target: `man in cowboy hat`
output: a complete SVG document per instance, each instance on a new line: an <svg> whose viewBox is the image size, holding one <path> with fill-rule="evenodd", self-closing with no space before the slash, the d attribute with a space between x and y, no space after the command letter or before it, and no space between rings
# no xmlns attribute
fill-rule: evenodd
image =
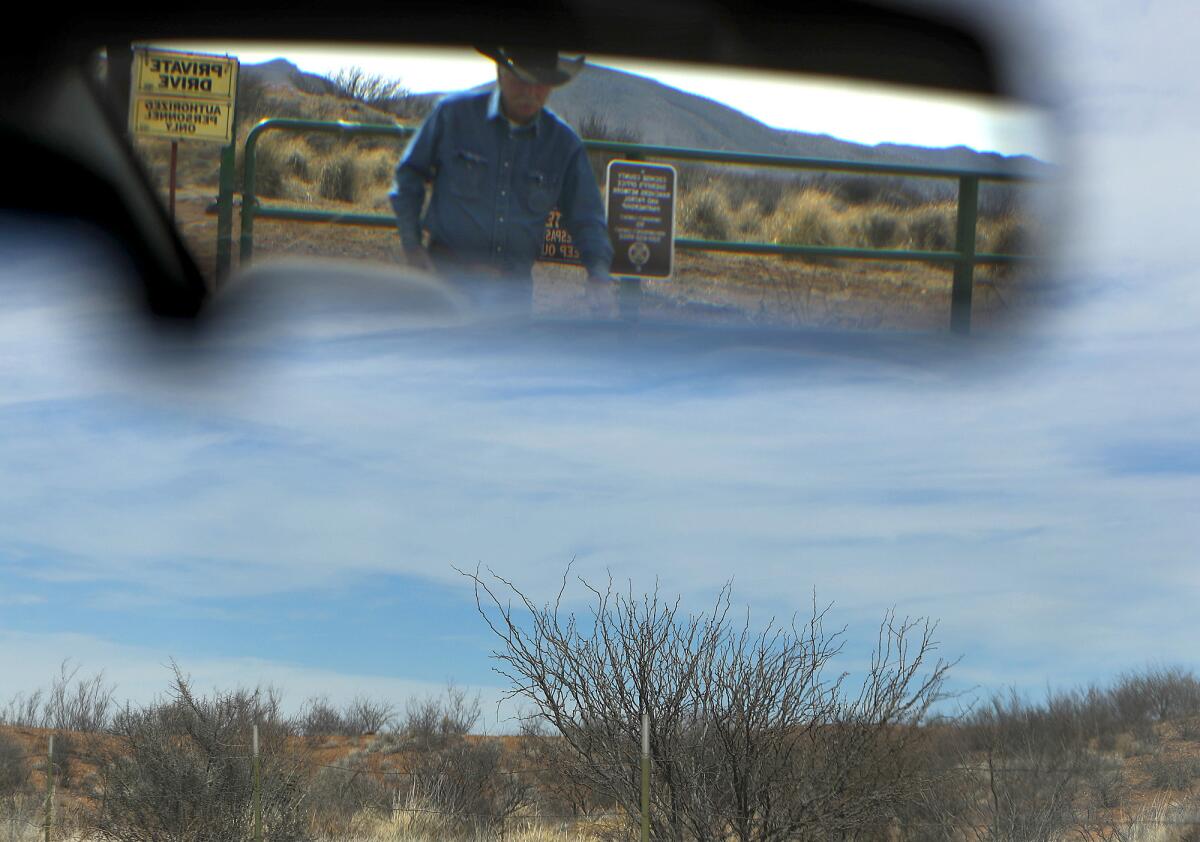
<svg viewBox="0 0 1200 842"><path fill-rule="evenodd" d="M531 294L531 267L540 254L548 212L557 206L587 269L590 300L598 289L609 289L612 247L607 234L602 201L581 140L571 128L544 106L552 89L573 79L583 67L584 57L568 60L545 48L478 48L497 63L497 85L485 90L453 94L441 100L419 130L398 163L390 197L407 259L416 266L452 276L487 274L519 279ZM422 216L426 185L433 185L427 208ZM422 227L429 232L428 245L422 242Z"/></svg>

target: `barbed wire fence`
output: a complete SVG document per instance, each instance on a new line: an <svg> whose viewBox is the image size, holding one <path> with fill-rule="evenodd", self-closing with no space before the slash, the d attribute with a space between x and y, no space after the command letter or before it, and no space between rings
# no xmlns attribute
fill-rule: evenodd
<svg viewBox="0 0 1200 842"><path fill-rule="evenodd" d="M391 783L394 794L388 811L392 817L418 814L487 823L496 819L495 813L438 807L422 803L413 796L429 791L445 780L445 773L432 774L418 770L389 768L356 759L330 763L299 755L289 760L297 767L314 774L326 771L346 774L348 780L362 777ZM0 826L7 825L9 842L25 842L29 832L19 833L17 827L33 830L40 842L60 842L69 836L56 829L56 783L66 762L96 763L98 753L71 747L55 754L55 733L47 734L46 753L32 752L11 756L7 759L45 764L43 791L34 811L29 808L34 792L26 792L19 807L14 793L0 799L8 815ZM1200 834L1200 797L1191 801L1163 799L1141 813L1130 815L1121 809L1093 809L1078 817L1070 833L1080 840L1132 840L1138 828L1191 829L1192 833L1179 837L1190 840ZM694 768L694 757L650 757L647 745L643 752L626 763L588 764L628 769L631 776L640 772L644 783L643 812L641 816L617 809L593 809L557 812L523 809L503 817L503 821L579 823L611 822L640 828L643 841L649 838L649 793L658 771L673 763L681 769ZM222 743L221 747L234 750L221 755L224 760L246 762L253 780L250 842L264 842L259 735L255 724L250 743ZM968 764L954 765L954 771L967 774L1018 776L1079 775L1080 766ZM489 774L514 779L564 774L563 764L497 768ZM910 817L903 822L909 830L945 826L940 822ZM715 811L713 817L733 825L747 817L742 814ZM139 798L166 802L180 797L172 793L139 793ZM606 795L584 779L572 781L573 786L592 790L603 804ZM774 780L774 784L804 783L804 778ZM104 793L88 792L86 798L103 797ZM710 769L699 774L715 774Z"/></svg>

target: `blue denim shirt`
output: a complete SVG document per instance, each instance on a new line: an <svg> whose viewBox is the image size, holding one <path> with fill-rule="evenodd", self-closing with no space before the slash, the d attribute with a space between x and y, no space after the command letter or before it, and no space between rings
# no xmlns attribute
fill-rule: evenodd
<svg viewBox="0 0 1200 842"><path fill-rule="evenodd" d="M429 229L431 241L465 261L490 265L506 273L528 274L540 253L547 216L556 205L589 272L608 274L613 252L607 232L602 201L581 140L569 126L545 107L529 125L514 127L500 111L498 86L489 91L453 94L440 101L411 142L397 165L390 198L405 251L420 248L422 227ZM421 218L426 182L432 182L432 192L426 214Z"/></svg>

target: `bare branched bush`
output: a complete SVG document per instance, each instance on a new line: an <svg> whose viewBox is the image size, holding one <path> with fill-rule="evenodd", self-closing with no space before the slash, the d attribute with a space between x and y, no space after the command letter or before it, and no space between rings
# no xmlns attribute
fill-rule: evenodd
<svg viewBox="0 0 1200 842"><path fill-rule="evenodd" d="M533 797L540 813L585 818L599 811L611 809L614 805L601 797L591 788L583 784L575 774L563 774L563 770L576 761L576 757L567 743L558 736L544 720L534 715L522 717L520 721L520 762L522 770L534 782Z"/></svg>
<svg viewBox="0 0 1200 842"><path fill-rule="evenodd" d="M394 722L396 715L395 705L385 701L372 699L364 695L358 695L347 704L344 709L338 709L324 696L308 700L294 721L296 731L305 736L357 736L381 732Z"/></svg>
<svg viewBox="0 0 1200 842"><path fill-rule="evenodd" d="M1054 842L1068 828L1079 825L1077 805L1083 796L1106 784L1111 767L1088 750L1088 738L1071 695L1052 696L1045 705L1029 704L1014 691L993 697L988 705L972 714L964 724L968 745L979 761L963 758L975 770L976 810L968 814L967 823L980 839L1017 842Z"/></svg>
<svg viewBox="0 0 1200 842"><path fill-rule="evenodd" d="M480 698L478 694L472 696L464 689L449 682L442 697L430 696L409 699L398 733L405 743L419 750L436 750L463 738L478 724L481 714Z"/></svg>
<svg viewBox="0 0 1200 842"><path fill-rule="evenodd" d="M1115 706L1123 723L1129 726L1148 721L1159 722L1200 715L1200 681L1192 671L1177 667L1150 667L1141 672L1125 672L1118 679L1112 692Z"/></svg>
<svg viewBox="0 0 1200 842"><path fill-rule="evenodd" d="M40 688L28 694L18 694L11 699L0 716L0 723L19 726L85 732L100 732L107 729L115 709L113 698L114 687L106 682L102 672L86 677L79 677L80 666L72 666L68 660L60 665L59 675L52 680L47 688Z"/></svg>
<svg viewBox="0 0 1200 842"><path fill-rule="evenodd" d="M397 715L396 707L387 701L372 699L364 695L357 695L347 706L344 716L348 732L352 734L375 734L383 731L393 723Z"/></svg>
<svg viewBox="0 0 1200 842"><path fill-rule="evenodd" d="M308 784L307 797L313 829L321 835L331 838L344 837L354 821L365 815L382 816L391 812L396 788L373 772L361 756L351 756L333 765L320 768Z"/></svg>
<svg viewBox="0 0 1200 842"><path fill-rule="evenodd" d="M1162 790L1177 790L1181 791L1189 789L1193 782L1200 778L1200 759L1188 757L1169 758L1155 755L1147 760L1145 767L1148 773L1151 787Z"/></svg>
<svg viewBox="0 0 1200 842"><path fill-rule="evenodd" d="M655 591L640 597L581 581L593 602L584 618L563 609L566 575L556 600L540 607L501 576L486 580L478 574L465 574L475 583L478 610L500 642L496 669L512 683L511 695L532 704L534 715L550 723L569 750L562 772L635 817L640 813L639 759L641 714L649 714L654 783L651 812L652 836L657 839L733 839L842 838L882 831L911 789L922 785L906 758L906 748L920 741L920 726L950 667L944 661L929 662L935 647L929 623L900 621L889 613L881 626L878 646L859 692L849 693L844 675L826 679L824 671L841 649L841 633L824 631L825 611L815 608L805 623L769 624L760 632L730 619L730 586L721 591L709 612L693 616Z"/></svg>
<svg viewBox="0 0 1200 842"><path fill-rule="evenodd" d="M44 690L38 689L27 694L19 692L8 701L0 715L0 724L21 727L42 727L44 722L42 713Z"/></svg>
<svg viewBox="0 0 1200 842"><path fill-rule="evenodd" d="M6 735L0 734L0 798L6 798L24 790L28 787L30 779L29 765L26 761L24 748L19 742Z"/></svg>
<svg viewBox="0 0 1200 842"><path fill-rule="evenodd" d="M265 838L271 842L290 842L306 837L307 829L301 807L304 798L303 761L287 748L288 723L280 714L280 697L272 690L240 689L199 696L189 682L176 666L168 700L142 708L125 708L114 721L114 739L101 763L90 823L95 837L116 842L194 842L250 837L253 790L252 727L259 725L260 740L261 797Z"/></svg>
<svg viewBox="0 0 1200 842"><path fill-rule="evenodd" d="M321 696L307 700L294 721L294 726L297 732L307 737L317 736L340 735L346 733L346 725L341 711L331 704L327 697Z"/></svg>
<svg viewBox="0 0 1200 842"><path fill-rule="evenodd" d="M435 750L419 752L411 761L407 801L437 812L453 823L458 835L476 838L494 838L502 834L506 822L519 810L531 802L531 786L529 782L505 769L503 763L504 752L500 742L493 740L470 740L460 736Z"/></svg>
<svg viewBox="0 0 1200 842"><path fill-rule="evenodd" d="M371 74L356 66L342 69L327 78L330 93L343 98L355 100L374 107L382 107L393 101L411 95L410 91L401 81L376 74Z"/></svg>

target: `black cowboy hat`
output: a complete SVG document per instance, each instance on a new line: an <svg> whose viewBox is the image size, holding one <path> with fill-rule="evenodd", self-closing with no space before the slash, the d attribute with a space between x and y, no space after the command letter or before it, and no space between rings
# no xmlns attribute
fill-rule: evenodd
<svg viewBox="0 0 1200 842"><path fill-rule="evenodd" d="M562 58L556 50L537 47L475 47L479 52L487 56L512 72L524 81L533 84L560 86L570 81L582 70L584 63L584 55L573 59Z"/></svg>

